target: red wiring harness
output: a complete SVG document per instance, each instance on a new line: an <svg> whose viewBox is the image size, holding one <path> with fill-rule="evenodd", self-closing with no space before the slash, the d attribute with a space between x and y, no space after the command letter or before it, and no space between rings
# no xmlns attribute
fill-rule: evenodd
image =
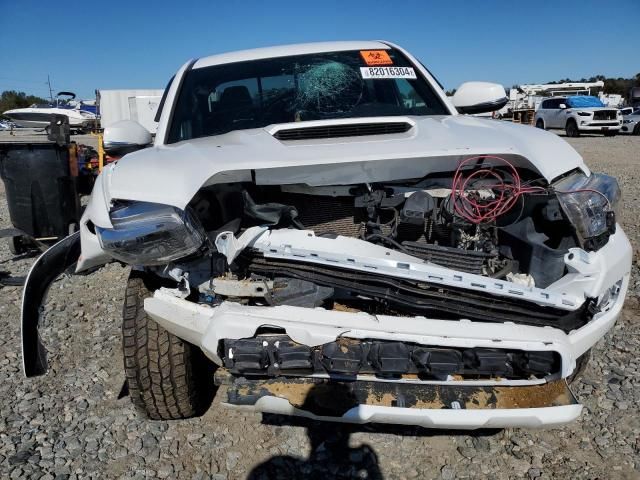
<svg viewBox="0 0 640 480"><path fill-rule="evenodd" d="M523 194L547 194L547 189L543 187L529 186L523 185L516 169L509 161L501 157L488 155L470 157L460 162L454 174L452 185L452 196L454 211L459 216L473 224L477 224L494 221L512 209ZM482 191L492 191L490 198L484 198L478 193Z"/></svg>

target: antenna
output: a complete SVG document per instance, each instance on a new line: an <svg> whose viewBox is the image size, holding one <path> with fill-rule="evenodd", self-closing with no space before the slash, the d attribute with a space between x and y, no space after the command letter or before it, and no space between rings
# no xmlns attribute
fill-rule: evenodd
<svg viewBox="0 0 640 480"><path fill-rule="evenodd" d="M47 78L47 82L50 94L50 99L53 104L53 98L51 84L50 80L50 76L48 74Z"/></svg>

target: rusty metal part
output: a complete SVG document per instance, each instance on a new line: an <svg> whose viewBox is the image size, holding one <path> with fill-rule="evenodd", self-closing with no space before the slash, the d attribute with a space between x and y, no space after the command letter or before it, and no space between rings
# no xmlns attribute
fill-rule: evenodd
<svg viewBox="0 0 640 480"><path fill-rule="evenodd" d="M539 385L515 386L444 385L427 384L423 385L365 381L341 382L321 379L301 378L288 378L249 380L244 378L234 378L227 390L227 403L234 405L254 405L261 397L270 396L287 399L293 407L318 415L341 416L350 409L360 405L411 408L420 409L510 409L535 408L572 405L577 403L564 380L558 380Z"/></svg>

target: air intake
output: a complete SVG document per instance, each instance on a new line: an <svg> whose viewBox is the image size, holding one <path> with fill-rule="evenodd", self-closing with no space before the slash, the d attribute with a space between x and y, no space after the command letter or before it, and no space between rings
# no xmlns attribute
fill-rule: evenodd
<svg viewBox="0 0 640 480"><path fill-rule="evenodd" d="M273 136L279 140L285 141L332 138L391 134L404 133L411 129L412 125L406 122L385 122L383 123L360 123L348 124L328 125L287 129L277 131Z"/></svg>

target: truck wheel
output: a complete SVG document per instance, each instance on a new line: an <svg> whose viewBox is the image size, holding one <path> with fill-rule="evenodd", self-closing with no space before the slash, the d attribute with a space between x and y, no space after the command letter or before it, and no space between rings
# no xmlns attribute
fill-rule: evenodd
<svg viewBox="0 0 640 480"><path fill-rule="evenodd" d="M544 123L542 119L538 119L536 122L536 128L542 129L545 130Z"/></svg>
<svg viewBox="0 0 640 480"><path fill-rule="evenodd" d="M160 286L157 279L142 272L132 271L127 282L123 312L123 347L125 372L130 397L133 403L151 419L162 420L183 419L201 414L209 405L213 395L211 363L207 360L199 349L167 331L148 316L143 307L143 300L152 295L153 291Z"/></svg>
<svg viewBox="0 0 640 480"><path fill-rule="evenodd" d="M574 371L567 379L567 383L571 384L582 376L586 369L588 365L589 361L591 357L591 349L590 349L577 358L576 363L576 367Z"/></svg>
<svg viewBox="0 0 640 480"><path fill-rule="evenodd" d="M580 133L578 128L577 125L574 120L569 120L566 125L565 131L567 137L571 137L575 138L580 136Z"/></svg>

